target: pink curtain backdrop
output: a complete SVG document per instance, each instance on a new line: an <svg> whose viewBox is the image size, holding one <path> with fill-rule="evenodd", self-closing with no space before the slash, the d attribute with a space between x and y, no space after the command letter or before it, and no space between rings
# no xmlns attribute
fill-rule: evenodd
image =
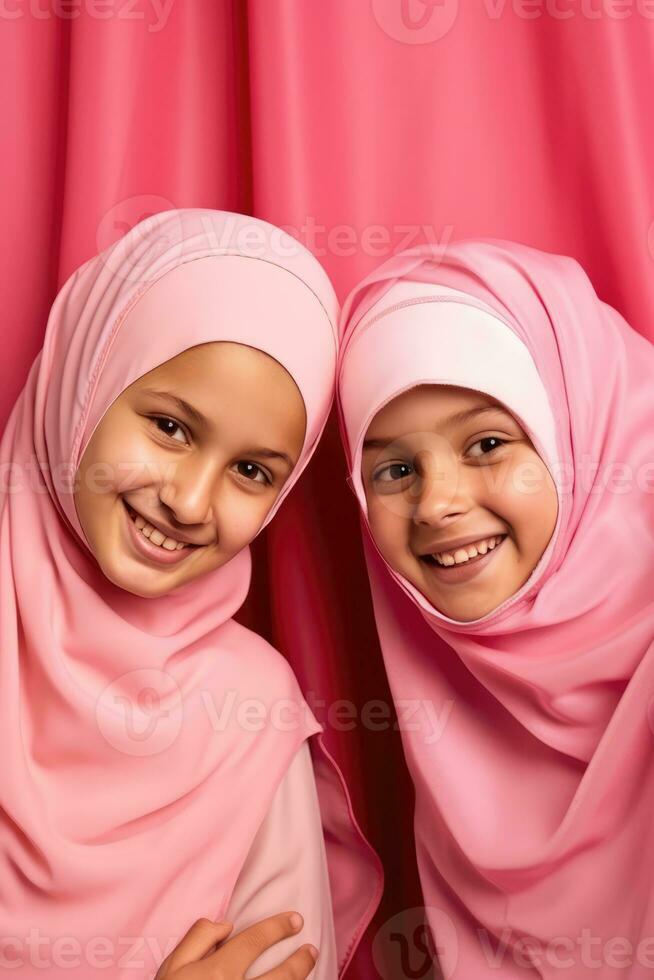
<svg viewBox="0 0 654 980"><path fill-rule="evenodd" d="M654 340L654 138L650 98L654 83L654 2L640 0L232 0L0 0L0 90L2 94L2 214L0 289L4 326L0 418L5 420L41 344L48 310L57 290L72 270L146 215L173 207L203 206L251 213L293 230L323 262L342 299L355 282L395 249L425 240L446 241L477 235L503 237L574 256L585 266L601 297L616 306L637 329ZM337 430L333 418L315 460L256 548L253 590L240 618L275 643L288 656L327 731L327 743L350 779L362 825L386 863L386 897L349 971L353 980L424 976L409 911L420 904L411 833L413 797L398 733L369 702L390 700L374 629L354 496L348 491ZM392 938L404 929L409 941Z"/></svg>

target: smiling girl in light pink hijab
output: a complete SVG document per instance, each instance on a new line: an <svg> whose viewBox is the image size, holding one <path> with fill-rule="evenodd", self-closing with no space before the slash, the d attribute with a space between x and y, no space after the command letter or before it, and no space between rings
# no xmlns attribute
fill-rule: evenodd
<svg viewBox="0 0 654 980"><path fill-rule="evenodd" d="M342 975L380 898L380 863L357 828L340 774L321 746L318 726L284 657L232 618L246 597L252 572L248 544L271 519L316 448L333 399L337 302L325 272L305 248L262 220L209 210L191 209L158 214L81 267L66 282L53 305L42 346L2 436L0 513L0 732L3 758L0 785L0 950L3 968L22 978L150 977L197 919L229 919L237 930L284 910L301 912L305 927L259 957L248 977L292 975L266 972L303 944L293 975L305 976L308 944L319 951L313 975L328 980ZM183 962L201 960L192 976L216 975L205 928L160 975L174 978Z"/></svg>
<svg viewBox="0 0 654 980"><path fill-rule="evenodd" d="M343 308L337 395L352 481L361 509L377 627L416 791L415 838L426 911L444 976L458 980L562 976L642 979L654 970L654 347L598 296L575 260L504 241L465 241L441 250L428 245L393 257L354 289Z"/></svg>

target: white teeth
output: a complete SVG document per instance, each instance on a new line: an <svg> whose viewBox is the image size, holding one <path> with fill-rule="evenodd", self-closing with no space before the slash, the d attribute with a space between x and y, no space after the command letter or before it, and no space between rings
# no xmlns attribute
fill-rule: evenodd
<svg viewBox="0 0 654 980"><path fill-rule="evenodd" d="M178 550L186 546L183 542L179 542L174 539L167 537L160 531L144 520L141 515L137 515L132 521L142 534L156 545L160 546L169 551Z"/></svg>
<svg viewBox="0 0 654 980"><path fill-rule="evenodd" d="M453 552L440 552L431 556L440 564L447 567L457 564L464 563L480 554L484 555L489 551L494 549L501 539L501 536L494 536L473 544L457 549Z"/></svg>

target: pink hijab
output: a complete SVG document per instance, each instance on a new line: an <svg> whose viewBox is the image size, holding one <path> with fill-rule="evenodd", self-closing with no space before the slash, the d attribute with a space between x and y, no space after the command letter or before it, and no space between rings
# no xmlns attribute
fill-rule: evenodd
<svg viewBox="0 0 654 980"><path fill-rule="evenodd" d="M301 743L322 729L307 707L288 663L267 642L231 619L246 597L252 568L248 547L224 566L161 598L140 598L117 587L102 574L79 524L71 490L78 463L94 430L113 401L134 380L193 345L226 339L260 348L283 364L297 382L306 406L307 430L300 460L267 520L272 516L311 457L330 411L335 368L337 303L326 273L306 249L263 220L218 211L190 209L157 214L77 270L58 293L49 318L43 345L5 428L0 448L3 482L0 494L0 734L3 756L0 802L1 957L4 966L22 978L39 977L150 976L197 917L224 918L236 880L274 794ZM317 756L334 902L340 968L343 972L379 899L378 860L356 826L342 778L322 747Z"/></svg>
<svg viewBox="0 0 654 980"><path fill-rule="evenodd" d="M654 966L654 570L654 347L598 296L576 261L505 241L462 241L443 251L427 245L393 257L354 289L343 307L338 376L339 411L353 485L363 512L364 539L378 631L416 791L415 838L425 904L445 978L473 980L485 977L580 977L646 977ZM467 624L447 618L384 561L370 537L360 471L363 437L376 412L398 394L420 383L454 384L478 390L501 400L524 426L555 479L560 504L557 524L544 555L523 587L488 615Z"/></svg>

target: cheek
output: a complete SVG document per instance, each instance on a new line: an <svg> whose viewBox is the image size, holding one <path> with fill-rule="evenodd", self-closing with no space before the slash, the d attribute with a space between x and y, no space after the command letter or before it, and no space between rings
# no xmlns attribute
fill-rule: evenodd
<svg viewBox="0 0 654 980"><path fill-rule="evenodd" d="M121 494L132 489L152 484L159 484L167 479L171 479L175 469L175 463L164 449L157 446L144 432L131 430L126 432L120 443L120 447L113 447L113 468L115 476L114 489Z"/></svg>
<svg viewBox="0 0 654 980"><path fill-rule="evenodd" d="M518 538L518 543L527 552L540 555L548 543L555 525L557 513L557 494L549 473L538 456L523 460L508 471L501 498L501 515L513 526Z"/></svg>
<svg viewBox="0 0 654 980"><path fill-rule="evenodd" d="M368 506L368 521L375 542L385 556L389 558L406 547L408 531L408 522L385 503L386 498L382 496L372 495L367 498Z"/></svg>
<svg viewBox="0 0 654 980"><path fill-rule="evenodd" d="M218 522L223 550L235 554L255 538L276 498L271 494L248 492L237 487L230 487L219 502Z"/></svg>
<svg viewBox="0 0 654 980"><path fill-rule="evenodd" d="M83 491L94 495L122 493L155 481L165 472L155 448L142 433L125 428L120 434L110 434L94 443L92 455L83 475Z"/></svg>

